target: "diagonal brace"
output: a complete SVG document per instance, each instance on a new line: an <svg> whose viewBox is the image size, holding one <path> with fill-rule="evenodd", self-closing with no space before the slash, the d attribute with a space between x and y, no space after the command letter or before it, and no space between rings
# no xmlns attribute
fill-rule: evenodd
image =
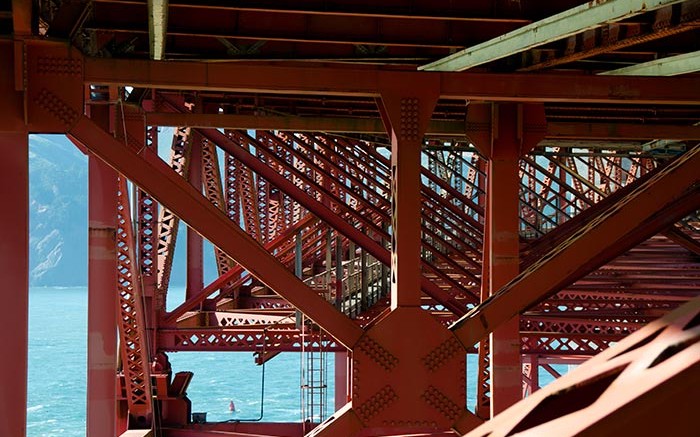
<svg viewBox="0 0 700 437"><path fill-rule="evenodd" d="M506 285L496 294L453 324L451 328L466 348L470 347L502 324L541 301L679 220L700 205L700 174L696 171L700 166L700 145L697 145L661 170L618 201L605 208L570 238L562 242Z"/></svg>
<svg viewBox="0 0 700 437"><path fill-rule="evenodd" d="M311 212L367 251L385 265L390 265L390 252L364 233L357 229L351 224L341 218L329 208L299 188L290 181L231 140L222 133L215 129L197 129L205 138L214 143L258 174L262 176ZM420 284L423 291L458 316L465 314L465 307L449 294L423 276Z"/></svg>
<svg viewBox="0 0 700 437"><path fill-rule="evenodd" d="M234 259L253 275L317 323L347 348L352 348L362 335L362 329L346 316L339 312L289 271L275 258L234 223L221 211L185 180L175 173L157 155L146 149L138 152L116 140L86 117L81 117L77 124L70 130L69 135L81 142L96 155L148 192L161 203L171 210L190 226Z"/></svg>

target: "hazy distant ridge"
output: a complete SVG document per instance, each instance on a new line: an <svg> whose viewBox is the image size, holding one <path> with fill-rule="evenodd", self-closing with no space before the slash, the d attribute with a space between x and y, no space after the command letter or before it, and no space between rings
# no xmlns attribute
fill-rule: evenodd
<svg viewBox="0 0 700 437"><path fill-rule="evenodd" d="M29 209L30 221L30 271L29 278L31 286L87 286L87 192L88 176L87 157L81 152L66 138L60 135L30 135L29 146L30 190L30 205ZM170 284L177 286L185 283L185 231L183 226L180 232L177 254L174 260ZM208 282L215 278L215 260L212 247L205 242L205 276Z"/></svg>
<svg viewBox="0 0 700 437"><path fill-rule="evenodd" d="M30 183L30 205L29 209L30 221L30 286L62 286L85 285L87 272L86 260L87 252L87 158L64 137L55 135L31 135L29 143Z"/></svg>

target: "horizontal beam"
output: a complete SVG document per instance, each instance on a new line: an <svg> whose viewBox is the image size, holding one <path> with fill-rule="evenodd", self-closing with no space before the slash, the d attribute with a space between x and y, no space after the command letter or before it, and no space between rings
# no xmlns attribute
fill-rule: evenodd
<svg viewBox="0 0 700 437"><path fill-rule="evenodd" d="M591 220L577 228L570 237L556 246L486 301L471 311L451 327L465 347L470 347L502 324L531 307L672 224L700 206L700 174L696 171L700 164L700 144L674 161L614 203L598 208L594 205L590 210L600 210Z"/></svg>
<svg viewBox="0 0 700 437"><path fill-rule="evenodd" d="M239 275L243 273L243 269L240 265L236 265L227 272L223 274L200 291L190 297L176 308L167 314L164 319L164 324L170 324L175 323L177 319L189 311L193 310L208 298L213 293L223 288ZM299 232L315 223L318 220L313 215L308 214L298 222L295 223L283 231L280 236L265 244L265 248L268 252L272 252Z"/></svg>
<svg viewBox="0 0 700 437"><path fill-rule="evenodd" d="M248 12L257 12L281 14L294 14L351 17L387 18L396 19L478 22L530 23L530 19L515 17L497 17L487 14L469 11L469 3L462 5L452 5L453 9L462 6L460 9L449 14L438 8L432 7L429 1L421 5L413 2L410 8L383 7L375 4L365 5L353 1L347 4L329 4L315 5L311 2L295 2L283 1L279 2L247 0L234 2L200 1L194 3L181 0L170 0L170 8L208 9L214 11L223 11L228 10ZM125 5L143 5L145 0L94 0L94 3L105 3Z"/></svg>
<svg viewBox="0 0 700 437"><path fill-rule="evenodd" d="M575 139L598 140L612 139L621 140L647 140L659 138L670 140L700 140L700 126L684 125L667 125L620 123L595 123L573 122L549 122L547 128L546 139Z"/></svg>
<svg viewBox="0 0 700 437"><path fill-rule="evenodd" d="M636 76L673 76L700 71L700 51L696 51L675 56L666 57L643 63L610 71L599 73L601 75Z"/></svg>
<svg viewBox="0 0 700 437"><path fill-rule="evenodd" d="M419 70L434 71L462 71L543 45L602 25L616 22L627 18L681 2L683 0L605 0L587 2L581 5L507 33L498 37L468 48L436 61L420 67Z"/></svg>
<svg viewBox="0 0 700 437"><path fill-rule="evenodd" d="M392 47L407 47L453 49L461 47L461 45L448 39L439 39L435 36L429 40L411 35L386 35L387 31L375 36L358 35L345 33L340 36L336 33L332 35L328 32L311 33L305 30L299 31L290 30L283 32L280 28L273 35L263 27L262 29L255 28L246 31L222 30L178 27L167 31L167 36L174 37L185 37L250 40L302 43L358 45L372 45ZM84 28L91 31L132 35L149 33L147 29L141 26L115 26L110 24L93 22ZM422 57L418 60L429 59ZM364 30L361 26L358 30Z"/></svg>
<svg viewBox="0 0 700 437"><path fill-rule="evenodd" d="M223 114L177 113L158 113L146 113L146 125L200 128L217 128L247 130L283 130L297 132L357 133L378 135L387 134L380 118L322 117L281 116L267 116ZM661 138L673 140L700 140L700 126L662 125L616 123L551 122L547 124L546 139L588 139L647 140L655 138ZM463 136L467 134L466 122L454 121L432 120L425 134L440 136Z"/></svg>
<svg viewBox="0 0 700 437"><path fill-rule="evenodd" d="M386 130L381 120L377 118L329 117L276 116L267 116L224 114L175 113L146 113L146 125L200 128L216 128L246 130L281 130L297 132L355 133L372 134L386 134ZM465 135L465 123L457 121L445 121L435 120L430 123L427 134L436 135Z"/></svg>
<svg viewBox="0 0 700 437"><path fill-rule="evenodd" d="M13 33L15 37L26 37L31 35L32 31L32 26L33 2L18 0L12 0Z"/></svg>
<svg viewBox="0 0 700 437"><path fill-rule="evenodd" d="M390 265L390 252L380 244L358 229L324 204L298 187L291 181L227 137L217 129L199 129L198 132L205 138L215 144L259 175L263 177L305 208L349 239L364 249L384 265ZM463 315L466 311L465 306L428 279L423 277L420 285L422 290L456 315Z"/></svg>
<svg viewBox="0 0 700 437"><path fill-rule="evenodd" d="M287 130L297 132L348 132L374 134L387 133L380 120L369 118L335 117L270 116L222 114L169 113L146 113L146 121L147 125L168 126L185 126L195 128L216 128L249 130Z"/></svg>
<svg viewBox="0 0 700 437"><path fill-rule="evenodd" d="M167 62L105 58L86 58L84 65L84 83L95 84L183 90L210 90L226 92L249 92L316 95L341 95L371 97L379 97L381 85L389 83L405 81L418 87L429 80L434 80L432 75L440 74L440 97L450 99L529 102L556 102L654 104L700 104L700 78L661 78L653 77L639 78L633 81L623 77L558 74L543 75L515 74L410 72L340 66L284 66L235 62Z"/></svg>
<svg viewBox="0 0 700 437"><path fill-rule="evenodd" d="M362 335L363 330L350 319L338 311L287 269L283 265L184 179L176 173L154 153L149 150L137 151L119 142L86 117L81 117L75 126L70 130L69 135L83 144L97 156L146 191L190 226L240 264L254 276L317 323L350 350Z"/></svg>

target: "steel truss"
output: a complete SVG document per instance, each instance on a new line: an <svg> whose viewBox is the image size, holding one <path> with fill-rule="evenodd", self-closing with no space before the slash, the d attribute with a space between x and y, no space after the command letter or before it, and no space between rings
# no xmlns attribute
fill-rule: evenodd
<svg viewBox="0 0 700 437"><path fill-rule="evenodd" d="M25 99L7 99L8 120L26 131L61 132L121 174L115 211L115 271L121 358L118 424L133 429L154 427L166 435L208 431L188 423L185 374L171 380L165 353L184 351L249 351L261 364L283 351L321 350L352 358L338 369L346 374L339 399L350 401L327 421L309 426L312 435L466 433L526 394L537 397L539 367L553 373L552 362L580 362L592 356L614 362L640 355L633 346L615 357L610 345L631 345L628 334L653 336L645 325L657 326L658 337L638 351L660 342L692 348L692 306L654 322L695 297L700 281L697 238L700 233L698 179L699 147L690 145L658 157L611 148L535 147L548 134L543 104L491 103L459 115L472 125L473 147L434 138L426 144L424 137L440 118L453 116L444 100L471 99L557 102L566 97L580 102L618 103L627 98L660 105L697 104L696 79L638 81L627 94L619 95L625 83L616 78L596 78L594 88L566 92L561 77L551 77L553 93L543 93L527 75L513 75L513 87L504 92L496 78L470 74L482 87L465 84L449 75L382 71L373 76L339 68L337 77L318 76L317 68L210 65L174 63L161 67L148 61L126 62L77 56L48 40L0 45L1 59L12 59L4 77L27 78L15 84ZM235 92L322 92L370 99L370 110L380 118L389 138L290 129L250 131L240 126L219 130L211 125L175 128L168 164L158 156L157 126L147 124L148 114L213 116ZM218 279L188 291L186 300L170 311L166 304L180 219L192 228L187 240L205 238L215 245ZM465 353L479 353L477 411L465 410ZM657 377L675 387L682 365ZM191 256L187 270L202 272L201 257ZM134 212L130 211L127 178L134 185ZM535 411L521 426L545 423ZM665 335L681 322L690 334ZM181 95L159 88L186 87L192 90ZM658 368L672 354L656 354ZM66 78L60 87L55 84L54 73ZM686 93L675 89L680 82L689 86ZM640 395L625 402L648 402ZM214 88L222 95L202 97ZM325 78L309 85L308 77ZM173 67L185 72L168 76Z"/></svg>

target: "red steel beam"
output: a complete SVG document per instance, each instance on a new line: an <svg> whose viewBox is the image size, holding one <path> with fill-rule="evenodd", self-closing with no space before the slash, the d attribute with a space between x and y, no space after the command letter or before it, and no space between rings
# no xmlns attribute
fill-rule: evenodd
<svg viewBox="0 0 700 437"><path fill-rule="evenodd" d="M3 267L3 287L0 293L5 310L3 315L4 327L0 334L0 341L7 354L0 362L0 410L3 418L0 422L0 435L22 437L26 435L27 368L28 348L28 280L29 272L28 235L29 184L28 163L28 136L26 132L19 133L0 133L0 152L3 157L0 161L0 196L3 200L3 206L0 210L0 225L4 230L0 247L0 262Z"/></svg>
<svg viewBox="0 0 700 437"><path fill-rule="evenodd" d="M32 32L32 22L33 2L24 0L12 0L13 33L15 37L24 37L31 36Z"/></svg>
<svg viewBox="0 0 700 437"><path fill-rule="evenodd" d="M481 21L497 23L501 22L526 24L532 21L528 18L512 17L495 17L472 4L452 5L450 9L441 10L434 8L430 1L423 0L412 3L412 7L399 9L378 5L372 2L363 2L357 1L347 4L338 4L321 6L313 3L298 2L292 3L285 1L268 1L263 4L259 2L247 0L233 3L205 2L192 3L180 1L170 1L170 7L174 9L205 9L213 11L238 11L261 12L276 14L294 14L351 17L364 17L421 20L456 21L477 22ZM146 0L96 0L95 3L103 2L126 5L145 5Z"/></svg>
<svg viewBox="0 0 700 437"><path fill-rule="evenodd" d="M188 298L202 290L204 278L203 253L203 240L201 235L189 225L186 229L186 297ZM189 144L190 150L190 164L187 178L189 182L199 194L202 194L203 182L202 161L202 138L195 133L192 140Z"/></svg>
<svg viewBox="0 0 700 437"><path fill-rule="evenodd" d="M662 233L667 237L680 246L686 249L692 253L696 255L700 256L700 243L694 238L679 229L675 227L671 227Z"/></svg>
<svg viewBox="0 0 700 437"><path fill-rule="evenodd" d="M148 338L144 308L144 296L138 270L136 254L136 241L134 237L130 202L126 180L120 176L118 184L118 202L116 212L116 261L115 270L117 274L116 288L118 299L117 307L118 311L117 324L119 332L119 349L125 383L125 391L128 408L130 429L152 429L153 407L148 346Z"/></svg>
<svg viewBox="0 0 700 437"><path fill-rule="evenodd" d="M572 237L555 247L504 287L494 296L474 309L451 327L465 347L470 347L477 342L486 334L547 297L645 240L697 208L700 203L700 175L696 172L700 163L700 144L681 156L641 184L633 191L606 208L579 229Z"/></svg>
<svg viewBox="0 0 700 437"><path fill-rule="evenodd" d="M391 223L392 227L391 244L391 310L401 307L421 307L421 292L418 285L422 279L421 266L421 145L424 134L438 98L436 82L432 82L430 87L420 89L408 87L403 84L395 83L383 90L380 102L383 106L382 117L391 141L392 148L391 159Z"/></svg>
<svg viewBox="0 0 700 437"><path fill-rule="evenodd" d="M697 406L694 401L700 381L700 331L696 323L700 315L700 297L641 329L562 377L546 363L540 363L546 370L559 379L525 399L490 421L471 431L466 437L525 435L588 436L617 435L654 436L661 435L688 436L697 435Z"/></svg>
<svg viewBox="0 0 700 437"><path fill-rule="evenodd" d="M334 308L285 268L259 244L251 238L205 197L171 169L156 155L146 149L139 152L117 141L87 118L81 117L69 133L103 160L147 191L162 204L170 209L214 244L238 262L260 280L320 325L346 347L351 348L362 335L362 329Z"/></svg>
<svg viewBox="0 0 700 437"><path fill-rule="evenodd" d="M608 139L629 140L646 140L658 138L670 140L700 140L700 126L688 125L649 124L631 123L595 123L573 122L548 122L546 138L553 139L575 139L604 140Z"/></svg>
<svg viewBox="0 0 700 437"><path fill-rule="evenodd" d="M520 182L518 175L520 148L517 129L518 121L518 109L516 104L500 104L495 107L497 114L495 126L497 135L493 142L488 163L488 175L487 202L489 211L486 225L490 237L485 248L484 258L488 257L489 275L488 291L491 296L519 273L519 194ZM522 396L519 317L515 316L492 331L489 340L490 352L491 418L519 400Z"/></svg>
<svg viewBox="0 0 700 437"><path fill-rule="evenodd" d="M387 134L380 118L332 117L275 116L267 115L263 116L253 115L225 114L163 113L146 113L147 124L162 126L186 126L196 128L216 128L262 130L285 130L295 132L359 133L372 134ZM465 123L458 121L443 121L435 120L429 124L427 133L433 135L465 135Z"/></svg>
<svg viewBox="0 0 700 437"><path fill-rule="evenodd" d="M329 208L306 193L289 180L236 144L216 129L201 129L200 131L204 137L216 144L228 153L286 193L294 200L354 242L365 249L374 257L385 265L390 265L390 253L367 235L344 220ZM421 288L455 314L464 314L466 311L465 307L444 291L423 277L421 281Z"/></svg>
<svg viewBox="0 0 700 437"><path fill-rule="evenodd" d="M638 77L634 81L618 76L583 76L551 74L547 75L468 73L402 72L366 68L328 67L296 67L235 63L221 63L163 62L143 60L104 58L85 58L84 63L84 83L89 84L122 85L150 88L282 93L348 95L378 97L381 83L409 82L417 88L438 77L440 84L440 97L454 99L530 102L560 102L678 104L697 105L700 100L700 78L692 77ZM574 86L578 83L586 86Z"/></svg>
<svg viewBox="0 0 700 437"><path fill-rule="evenodd" d="M117 324L117 296L114 289L117 282L115 242L118 174L95 156L90 155L88 159L89 171L89 203L88 298L87 394L86 435L98 437L113 437L116 432L116 408L117 390L115 376L117 372L117 333L114 328Z"/></svg>
<svg viewBox="0 0 700 437"><path fill-rule="evenodd" d="M225 286L232 280L238 277L245 270L239 265L237 265L225 273L208 285L198 293L188 298L187 300L172 311L168 313L164 320L166 325L174 322L188 311L192 310L206 299L213 293ZM282 233L278 238L264 245L266 250L273 251L293 237L301 230L315 223L316 219L313 215L309 214L299 222L293 225Z"/></svg>
<svg viewBox="0 0 700 437"><path fill-rule="evenodd" d="M147 124L161 126L185 126L195 128L218 128L264 130L287 130L297 132L357 133L384 135L386 133L380 118L324 117L278 116L269 116L226 114L162 113L146 113ZM599 140L611 139L622 140L647 140L657 138L673 140L700 140L700 126L684 125L625 123L548 122L545 138L552 139L576 139ZM431 120L425 134L430 135L463 136L468 134L468 126L462 121Z"/></svg>

